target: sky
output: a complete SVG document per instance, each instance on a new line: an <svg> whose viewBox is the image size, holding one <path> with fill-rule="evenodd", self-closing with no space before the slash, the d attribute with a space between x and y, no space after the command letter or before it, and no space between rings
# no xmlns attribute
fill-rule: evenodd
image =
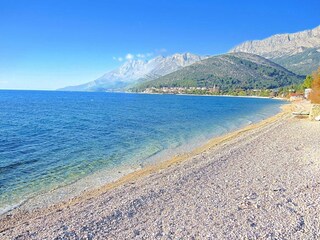
<svg viewBox="0 0 320 240"><path fill-rule="evenodd" d="M320 0L289 1L269 0L264 1L214 0L60 0L0 0L0 89L19 89L52 90L66 86L80 84L94 80L109 71L120 66L127 59L149 59L158 55L167 55L188 52L203 55L215 55L224 53L236 45L247 40L262 39L278 33L290 33L313 28L320 25Z"/></svg>

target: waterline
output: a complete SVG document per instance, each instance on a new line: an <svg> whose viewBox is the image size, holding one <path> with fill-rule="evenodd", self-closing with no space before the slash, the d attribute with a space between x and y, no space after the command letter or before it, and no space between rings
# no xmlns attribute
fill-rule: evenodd
<svg viewBox="0 0 320 240"><path fill-rule="evenodd" d="M29 199L44 199L37 202L49 203L46 196L59 201L64 198L74 196L82 192L105 184L147 165L194 149L212 138L262 120L278 112L283 102L269 99L251 99L243 98L178 96L95 93L70 93L16 92L0 91L1 99L7 106L0 114L0 166L2 173L0 180L0 208L8 208L8 204L14 206Z"/></svg>

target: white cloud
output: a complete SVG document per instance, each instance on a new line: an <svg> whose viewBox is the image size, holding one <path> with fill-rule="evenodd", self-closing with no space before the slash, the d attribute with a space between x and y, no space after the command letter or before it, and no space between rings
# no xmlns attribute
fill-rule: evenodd
<svg viewBox="0 0 320 240"><path fill-rule="evenodd" d="M136 54L136 57L139 58L144 59L150 57L154 55L154 53L150 52L148 53L142 53Z"/></svg>
<svg viewBox="0 0 320 240"><path fill-rule="evenodd" d="M147 56L144 54L139 54L141 53L135 55L139 58L145 58Z"/></svg>
<svg viewBox="0 0 320 240"><path fill-rule="evenodd" d="M130 60L134 58L134 55L129 53L124 57L128 60Z"/></svg>
<svg viewBox="0 0 320 240"><path fill-rule="evenodd" d="M135 58L140 59L147 59L155 55L160 55L165 53L168 51L164 48L160 48L162 49L156 49L152 52L144 53L139 53L134 55L134 54L129 53L127 54L123 57L113 57L113 60L121 62L125 60L131 60Z"/></svg>
<svg viewBox="0 0 320 240"><path fill-rule="evenodd" d="M113 60L121 62L123 61L123 58L121 57L113 57Z"/></svg>

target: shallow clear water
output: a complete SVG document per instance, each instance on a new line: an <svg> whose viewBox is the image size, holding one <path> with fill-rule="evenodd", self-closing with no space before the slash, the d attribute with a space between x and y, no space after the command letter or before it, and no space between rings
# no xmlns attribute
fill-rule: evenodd
<svg viewBox="0 0 320 240"><path fill-rule="evenodd" d="M97 171L113 168L119 166L137 166L142 165L149 161L150 157L166 152L173 154L177 149L189 150L213 137L263 119L278 112L283 102L278 100L246 98L192 96L127 94L115 93L88 93L66 92L24 91L0 91L0 210L16 204L43 192L70 184Z"/></svg>

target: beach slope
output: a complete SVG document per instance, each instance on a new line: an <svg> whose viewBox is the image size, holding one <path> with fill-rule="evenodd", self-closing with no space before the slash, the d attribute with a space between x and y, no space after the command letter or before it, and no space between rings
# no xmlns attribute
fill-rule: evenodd
<svg viewBox="0 0 320 240"><path fill-rule="evenodd" d="M275 118L212 141L206 146L190 155L176 158L156 167L150 167L73 201L46 209L29 212L17 212L2 218L0 224L0 239L165 239L254 239L258 238L269 239L316 239L320 237L320 206L319 202L320 192L320 123L294 118L288 113L282 113Z"/></svg>

